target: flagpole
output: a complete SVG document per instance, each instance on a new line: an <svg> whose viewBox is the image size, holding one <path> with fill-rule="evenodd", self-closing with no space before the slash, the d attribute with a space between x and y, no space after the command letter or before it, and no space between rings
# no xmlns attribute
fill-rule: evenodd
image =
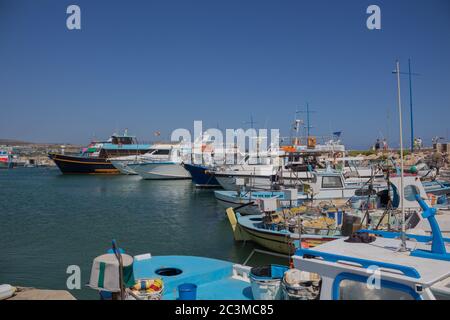
<svg viewBox="0 0 450 320"><path fill-rule="evenodd" d="M412 82L411 63L411 59L408 60L409 72L409 84L410 104L410 118L411 138L411 151L413 154L414 150L414 126L413 115L412 88Z"/></svg>
<svg viewBox="0 0 450 320"><path fill-rule="evenodd" d="M402 222L401 229L401 245L398 251L407 251L406 244L406 236L405 238L406 230L405 222L404 199L404 168L403 145L403 139L402 116L401 94L400 75L400 64L398 60L396 62L397 85L398 93L398 105L399 119L400 141L400 163L401 169L400 190L401 218Z"/></svg>

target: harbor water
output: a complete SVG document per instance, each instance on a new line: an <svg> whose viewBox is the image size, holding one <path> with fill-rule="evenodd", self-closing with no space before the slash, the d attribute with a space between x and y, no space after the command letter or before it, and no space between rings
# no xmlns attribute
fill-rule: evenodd
<svg viewBox="0 0 450 320"><path fill-rule="evenodd" d="M66 282L69 276L66 272L69 265L78 265L81 271L81 289L69 291L76 297L82 299L98 299L97 293L85 286L89 279L91 265L93 258L104 253L110 246L112 239L116 239L121 247L131 255L150 253L154 255L189 255L209 257L243 263L254 247L251 243L243 244L234 242L230 226L223 208L216 202L212 190L196 189L190 180L172 181L146 181L137 176L122 176L62 175L57 168L17 168L0 171L0 283L49 289L67 289ZM251 260L250 265L270 262L287 263L286 259L265 256L258 254Z"/></svg>

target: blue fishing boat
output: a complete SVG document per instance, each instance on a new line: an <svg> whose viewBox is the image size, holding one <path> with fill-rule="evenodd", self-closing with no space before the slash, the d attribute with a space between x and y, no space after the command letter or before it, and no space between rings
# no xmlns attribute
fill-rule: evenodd
<svg viewBox="0 0 450 320"><path fill-rule="evenodd" d="M178 287L187 283L196 285L196 299L201 300L248 300L253 298L249 278L249 273L251 268L225 261L201 257L185 256L159 256L141 259L137 256L135 259L134 270L135 278L161 278L164 283L164 292L162 298L168 300L176 300L180 298Z"/></svg>
<svg viewBox="0 0 450 320"><path fill-rule="evenodd" d="M210 169L209 167L202 165L183 163L184 168L189 172L192 177L192 180L195 185L195 186L204 188L207 187L215 188L217 187L221 187L221 186L214 175L210 174L208 170Z"/></svg>
<svg viewBox="0 0 450 320"><path fill-rule="evenodd" d="M273 264L252 267L221 260L203 257L187 256L153 256L149 253L134 256L130 256L122 249L117 247L117 243L113 240L112 248L105 254L95 258L92 265L90 280L88 286L99 291L102 300L268 300L283 299L283 294L281 286L284 275L291 270L289 266Z"/></svg>
<svg viewBox="0 0 450 320"><path fill-rule="evenodd" d="M190 256L153 256L149 253L133 256L126 254L124 250L118 248L113 241L113 247L105 254L95 258L92 266L89 286L93 289L98 290L102 299L153 300L249 300L253 298L250 273L251 267L211 258Z"/></svg>

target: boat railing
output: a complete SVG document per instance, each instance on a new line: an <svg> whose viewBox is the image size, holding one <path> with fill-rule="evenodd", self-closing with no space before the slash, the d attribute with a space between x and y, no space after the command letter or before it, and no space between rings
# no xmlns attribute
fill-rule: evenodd
<svg viewBox="0 0 450 320"><path fill-rule="evenodd" d="M396 264L379 261L346 256L324 252L308 249L300 248L296 250L295 255L305 258L321 258L325 261L334 263L343 262L351 263L359 265L363 268L367 269L371 266L375 265L380 268L395 270L400 272L404 275L416 279L420 279L421 275L415 268L407 266Z"/></svg>

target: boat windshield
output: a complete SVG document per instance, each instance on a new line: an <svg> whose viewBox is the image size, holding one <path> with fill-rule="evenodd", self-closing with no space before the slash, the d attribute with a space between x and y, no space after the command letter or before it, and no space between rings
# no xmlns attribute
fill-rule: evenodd
<svg viewBox="0 0 450 320"><path fill-rule="evenodd" d="M134 142L132 137L123 137L113 136L111 142L113 144L119 145L120 144L125 145L129 144L133 144Z"/></svg>

